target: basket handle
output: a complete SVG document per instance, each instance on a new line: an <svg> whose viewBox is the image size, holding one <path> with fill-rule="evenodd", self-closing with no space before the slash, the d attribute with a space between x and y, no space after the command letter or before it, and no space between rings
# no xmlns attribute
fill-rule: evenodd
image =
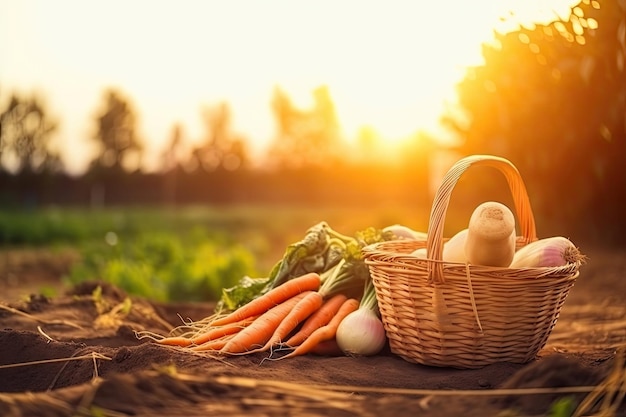
<svg viewBox="0 0 626 417"><path fill-rule="evenodd" d="M445 282L444 278L442 257L443 249L443 232L446 213L452 192L461 175L471 166L488 166L498 169L505 177L512 195L523 241L527 243L537 239L535 222L526 188L518 170L511 162L504 158L491 155L472 155L461 159L454 164L445 175L436 193L431 211L427 237L427 258L438 262L428 262L428 280L432 283L441 283Z"/></svg>

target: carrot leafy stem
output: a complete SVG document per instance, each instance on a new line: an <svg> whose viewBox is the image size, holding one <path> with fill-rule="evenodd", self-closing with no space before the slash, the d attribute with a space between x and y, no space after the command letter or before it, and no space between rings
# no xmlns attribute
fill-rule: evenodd
<svg viewBox="0 0 626 417"><path fill-rule="evenodd" d="M282 258L274 266L267 277L259 278L243 277L238 284L232 287L223 289L221 298L217 307L220 311L233 310L243 305L289 280L307 273L314 272L319 274L322 278L322 287L327 297L341 292L349 294L361 294L369 278L369 271L363 260L361 250L364 246L381 241L394 239L393 233L380 230L372 227L356 232L354 236L348 236L340 233L330 227L327 222L320 222L309 228L302 239L289 245L286 249Z"/></svg>

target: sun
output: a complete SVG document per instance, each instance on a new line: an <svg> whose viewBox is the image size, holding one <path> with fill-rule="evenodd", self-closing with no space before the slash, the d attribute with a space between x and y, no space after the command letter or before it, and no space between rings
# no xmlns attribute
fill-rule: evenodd
<svg viewBox="0 0 626 417"><path fill-rule="evenodd" d="M426 6L417 2L393 3L393 17L382 23L382 16L390 16L389 7L381 4L377 7L353 5L358 12L359 21L354 24L354 31L359 34L358 40L345 36L346 26L332 23L325 27L321 42L328 45L328 49L310 50L303 67L276 80L305 107L310 101L310 93L316 82L329 86L345 135L353 139L366 127L374 132L390 146L400 145L418 132L425 132L444 142L451 141L450 134L440 124L441 115L456 103L456 86L463 78L468 67L483 64L482 45L494 40L494 31L505 32L539 23L546 23L567 17L576 1L569 0L529 1L512 0L498 2L484 0L472 2L431 2ZM340 9L348 6L336 6Z"/></svg>

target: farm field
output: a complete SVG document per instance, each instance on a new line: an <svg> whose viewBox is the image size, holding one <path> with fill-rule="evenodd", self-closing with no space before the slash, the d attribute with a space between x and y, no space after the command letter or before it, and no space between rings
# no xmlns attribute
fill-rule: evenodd
<svg viewBox="0 0 626 417"><path fill-rule="evenodd" d="M5 232L0 272L0 416L233 415L414 416L486 416L573 415L576 406L599 396L581 416L602 410L607 415L626 415L626 408L621 403L626 385L625 348L626 342L626 262L622 248L604 246L594 242L576 242L588 259L566 301L552 334L536 360L524 364L500 363L469 370L430 367L407 362L385 348L381 354L364 358L311 355L275 361L264 360L267 353L230 357L188 352L138 339L133 332L144 330L164 334L184 320L200 320L212 314L220 286L227 284L215 277L248 273L263 276L280 259L287 245L300 239L309 227L323 220L347 235L366 227L403 223L419 229L427 227L427 215L396 207L242 207L158 209L114 209L95 213L82 210L54 210L16 215L6 225L20 222L21 235ZM155 275L168 283L178 277L189 280L189 287L173 286L157 290L140 284ZM210 268L218 259L210 256L220 251L225 269ZM134 269L120 269L119 264L134 265ZM99 273L115 278L105 283ZM172 287L179 289L176 297L171 296ZM136 254L128 248L140 248Z"/></svg>

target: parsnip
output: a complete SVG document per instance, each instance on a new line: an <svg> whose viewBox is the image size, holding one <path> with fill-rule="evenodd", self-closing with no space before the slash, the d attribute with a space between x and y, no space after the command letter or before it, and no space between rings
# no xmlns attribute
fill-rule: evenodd
<svg viewBox="0 0 626 417"><path fill-rule="evenodd" d="M515 253L516 243L515 220L513 213L506 205L498 202L489 201L481 204L475 209L470 218L465 245L465 255L468 262L475 265L506 267L510 265Z"/></svg>

